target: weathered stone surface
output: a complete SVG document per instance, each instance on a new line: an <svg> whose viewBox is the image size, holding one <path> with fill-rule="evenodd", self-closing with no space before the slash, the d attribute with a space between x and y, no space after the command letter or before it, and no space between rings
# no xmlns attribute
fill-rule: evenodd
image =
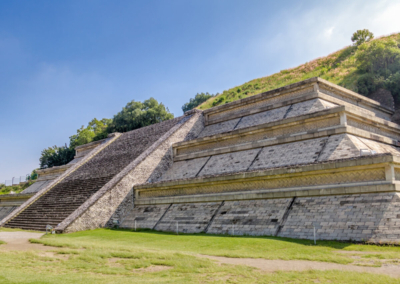
<svg viewBox="0 0 400 284"><path fill-rule="evenodd" d="M327 140L325 136L324 138L321 138L280 145L272 146L263 148L261 152L256 159L250 169L253 170L285 166L297 164L301 164L312 163L316 161L321 151Z"/></svg>
<svg viewBox="0 0 400 284"><path fill-rule="evenodd" d="M337 105L320 99L312 99L314 100L310 100L295 104L292 105L287 115L285 116L288 118L306 114L315 112L334 107L338 106Z"/></svg>
<svg viewBox="0 0 400 284"><path fill-rule="evenodd" d="M279 235L284 237L312 239L315 226L317 239L332 240L378 241L388 242L400 240L400 230L398 226L400 223L400 199L398 193L381 193L379 194L347 195L324 197L314 197L298 198L294 203L287 220Z"/></svg>
<svg viewBox="0 0 400 284"><path fill-rule="evenodd" d="M160 181L172 180L179 179L192 178L197 176L202 168L209 159L209 157L203 157L203 158L174 162L172 166L166 173L162 175Z"/></svg>
<svg viewBox="0 0 400 284"><path fill-rule="evenodd" d="M251 150L235 152L231 153L213 156L210 159L205 165L203 169L200 172L198 176L202 176L220 174L234 172L246 171L254 160L260 150L261 149L251 149Z"/></svg>
<svg viewBox="0 0 400 284"><path fill-rule="evenodd" d="M345 134L341 135L334 135L330 137L318 159L319 161L334 160L360 156L360 149L367 149L369 148L356 137L351 135Z"/></svg>
<svg viewBox="0 0 400 284"><path fill-rule="evenodd" d="M206 126L203 131L199 134L198 138L215 135L221 133L232 131L240 120L241 119L238 118L234 119Z"/></svg>
<svg viewBox="0 0 400 284"><path fill-rule="evenodd" d="M274 235L277 231L287 207L292 199L288 198L286 199L252 200L240 201L233 201L225 202L218 212L207 233L214 234L256 235Z"/></svg>
<svg viewBox="0 0 400 284"><path fill-rule="evenodd" d="M394 155L400 155L400 149L397 147L396 147L382 143L363 138L358 138L360 141L370 149L376 151L376 153L390 153Z"/></svg>
<svg viewBox="0 0 400 284"><path fill-rule="evenodd" d="M258 125L275 121L283 119L285 115L290 107L291 106L287 106L283 107L258 113L246 116L245 115L237 126L236 129L240 129L244 128Z"/></svg>
<svg viewBox="0 0 400 284"><path fill-rule="evenodd" d="M135 220L136 222L136 228L142 228L153 229L154 227L168 208L170 205L151 205L147 206L137 206L129 211L124 217L121 221L120 228L126 228L135 229Z"/></svg>
<svg viewBox="0 0 400 284"><path fill-rule="evenodd" d="M155 229L162 231L180 232L187 233L198 233L203 232L209 223L216 210L217 210L221 202L213 202L211 203L201 203L179 204L173 204L169 209L162 219L160 220Z"/></svg>

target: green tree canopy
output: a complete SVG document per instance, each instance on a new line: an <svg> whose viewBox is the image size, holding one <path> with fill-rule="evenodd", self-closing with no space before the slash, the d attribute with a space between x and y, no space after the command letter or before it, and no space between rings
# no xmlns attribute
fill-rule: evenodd
<svg viewBox="0 0 400 284"><path fill-rule="evenodd" d="M184 104L182 107L183 112L189 111L190 110L198 106L210 98L216 96L212 94L209 94L208 92L206 93L197 93L195 97L190 99L190 101L189 102Z"/></svg>
<svg viewBox="0 0 400 284"><path fill-rule="evenodd" d="M143 102L144 103L133 100L126 105L122 110L122 111L115 115L110 124L108 128L108 133L117 132L124 132L132 130L171 119L174 117L164 105L153 98L148 99Z"/></svg>
<svg viewBox="0 0 400 284"><path fill-rule="evenodd" d="M395 40L391 38L362 43L356 51L357 68L358 72L362 74L357 81L358 92L362 94L367 95L379 88L384 88L391 91L396 103L400 103L400 44Z"/></svg>
<svg viewBox="0 0 400 284"><path fill-rule="evenodd" d="M48 168L55 166L59 166L64 165L73 160L74 156L75 156L75 152L74 148L69 147L65 146L61 147L53 146L54 147L49 147L41 152L40 163L40 167L41 169Z"/></svg>
<svg viewBox="0 0 400 284"><path fill-rule="evenodd" d="M77 134L70 136L70 147L76 148L74 147L78 146L83 145L91 142L105 138L106 138L107 134L107 128L109 124L110 124L112 120L103 118L102 120L99 120L95 118L93 120L89 122L87 127L82 126L81 128L77 130Z"/></svg>
<svg viewBox="0 0 400 284"><path fill-rule="evenodd" d="M60 147L54 146L43 150L40 159L40 168L50 168L50 167L63 165L69 163L75 157L75 147L106 138L109 133L116 132L124 132L167 120L174 117L164 105L153 98L151 98L143 102L132 101L127 104L122 111L115 115L113 119L105 119L99 120L95 118L89 122L87 127L82 126L75 135L70 136L70 146Z"/></svg>
<svg viewBox="0 0 400 284"><path fill-rule="evenodd" d="M354 45L358 46L364 43L365 42L369 41L374 38L374 36L372 32L371 33L368 29L365 29L361 30L357 30L357 32L353 33L351 39L354 44Z"/></svg>
<svg viewBox="0 0 400 284"><path fill-rule="evenodd" d="M400 68L400 50L397 41L393 39L385 39L387 40L374 41L360 45L358 49L356 54L357 66L360 71L372 73L372 74L379 73L385 73L387 69L392 73Z"/></svg>

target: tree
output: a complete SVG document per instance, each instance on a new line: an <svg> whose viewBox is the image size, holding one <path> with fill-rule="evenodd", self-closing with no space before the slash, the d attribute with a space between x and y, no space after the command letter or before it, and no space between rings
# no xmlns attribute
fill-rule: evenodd
<svg viewBox="0 0 400 284"><path fill-rule="evenodd" d="M110 124L112 120L103 118L102 120L97 120L95 117L93 120L89 122L87 127L82 126L81 128L77 130L77 134L70 136L70 147L76 148L74 147L82 145L89 143L93 141L99 140L104 138L107 137L107 128L109 124Z"/></svg>
<svg viewBox="0 0 400 284"><path fill-rule="evenodd" d="M208 92L206 93L197 93L195 97L190 99L190 101L189 102L184 104L182 107L183 112L189 111L190 110L198 106L210 98L216 96L212 94L209 94Z"/></svg>
<svg viewBox="0 0 400 284"><path fill-rule="evenodd" d="M369 41L374 38L374 36L372 32L371 33L368 29L364 29L362 30L357 30L357 32L353 33L351 39L354 44L354 45L359 46L365 42Z"/></svg>
<svg viewBox="0 0 400 284"><path fill-rule="evenodd" d="M70 136L70 146L59 147L55 146L44 149L41 154L40 161L40 168L49 168L55 166L65 165L74 159L75 153L75 147L106 138L108 133L117 132L124 132L145 126L171 119L174 117L164 105L153 98L151 98L143 102L130 101L122 111L115 115L113 119L105 119L99 120L95 118L89 122L87 127L82 126L75 135Z"/></svg>
<svg viewBox="0 0 400 284"><path fill-rule="evenodd" d="M35 168L31 173L31 175L27 178L30 180L36 180L38 177L37 171Z"/></svg>
<svg viewBox="0 0 400 284"><path fill-rule="evenodd" d="M153 98L151 98L142 102L135 101L133 100L126 105L122 110L122 111L115 115L114 116L107 130L109 133L116 132L124 132L157 123L167 120L171 119L174 117L164 105Z"/></svg>
<svg viewBox="0 0 400 284"><path fill-rule="evenodd" d="M53 146L54 147L49 147L41 152L40 163L40 167L41 169L48 168L55 166L59 166L64 165L68 163L74 159L75 154L75 150L74 148L65 146L61 147Z"/></svg>

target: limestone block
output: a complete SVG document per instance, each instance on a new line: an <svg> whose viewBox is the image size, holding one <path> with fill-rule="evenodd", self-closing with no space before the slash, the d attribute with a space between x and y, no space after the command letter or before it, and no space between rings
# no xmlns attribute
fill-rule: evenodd
<svg viewBox="0 0 400 284"><path fill-rule="evenodd" d="M162 176L160 180L161 181L173 180L177 179L192 178L196 176L207 161L210 157L203 157L201 158L200 158L189 160L174 162L171 168L164 174Z"/></svg>
<svg viewBox="0 0 400 284"><path fill-rule="evenodd" d="M233 229L236 236L237 235L274 235L278 228L284 214L289 204L291 199L286 199L253 200L239 201L233 201L225 202L214 219L208 231L211 234L233 234Z"/></svg>
<svg viewBox="0 0 400 284"><path fill-rule="evenodd" d="M203 168L198 176L202 176L220 174L224 173L246 171L253 161L261 148L251 149L252 150L241 151L224 154L213 156L210 159Z"/></svg>
<svg viewBox="0 0 400 284"><path fill-rule="evenodd" d="M169 206L169 204L165 205L156 205L140 206L136 206L132 209L128 210L123 220L119 221L121 222L120 227L133 229L135 226L135 220L136 222L136 228L145 228L152 229L165 212Z"/></svg>
<svg viewBox="0 0 400 284"><path fill-rule="evenodd" d="M173 204L159 223L155 229L162 231L169 231L176 232L178 224L178 228L179 232L188 233L199 233L204 231L220 204L220 202L212 202L208 203L199 203L177 204Z"/></svg>
<svg viewBox="0 0 400 284"><path fill-rule="evenodd" d="M241 118L235 118L237 119L233 119L218 123L209 125L205 127L201 133L199 134L198 138L207 137L205 136L210 136L234 130L235 126L236 126L240 119Z"/></svg>
<svg viewBox="0 0 400 284"><path fill-rule="evenodd" d="M297 164L302 164L315 162L327 139L326 136L322 138L302 141L280 145L276 145L263 148L251 167L250 166L250 170L254 170L261 169L278 167Z"/></svg>
<svg viewBox="0 0 400 284"><path fill-rule="evenodd" d="M284 107L283 107L258 113L252 115L244 116L236 128L237 129L239 129L258 125L275 121L283 119L286 113L290 106L286 106Z"/></svg>
<svg viewBox="0 0 400 284"><path fill-rule="evenodd" d="M317 239L335 240L380 241L388 242L393 241L399 241L400 237L400 232L397 228L400 218L399 212L400 208L400 199L398 193L380 193L378 194L348 195L297 198L295 201L288 217L279 235L283 237L300 238L313 239L314 225L317 233Z"/></svg>
<svg viewBox="0 0 400 284"><path fill-rule="evenodd" d="M321 99L312 99L314 100L310 100L295 104L293 104L286 117L288 118L297 116L311 113L334 107L338 106L337 105L323 100Z"/></svg>
<svg viewBox="0 0 400 284"><path fill-rule="evenodd" d="M345 134L336 135L330 136L323 151L317 161L323 161L341 159L347 158L356 157L360 156L360 149L369 149L364 143L360 141L360 139L352 135Z"/></svg>
<svg viewBox="0 0 400 284"><path fill-rule="evenodd" d="M371 140L364 138L359 138L361 137L357 138L363 143L370 149L375 151L377 153L390 153L394 155L400 155L400 149L397 147L382 143L381 143Z"/></svg>

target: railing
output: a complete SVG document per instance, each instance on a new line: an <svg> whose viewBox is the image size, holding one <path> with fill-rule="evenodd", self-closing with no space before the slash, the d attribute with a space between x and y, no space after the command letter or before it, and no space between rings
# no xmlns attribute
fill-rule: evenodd
<svg viewBox="0 0 400 284"><path fill-rule="evenodd" d="M28 181L29 179L30 181L30 176L28 173L26 176L14 177L10 180L5 180L5 183L3 183L7 186L19 185L20 184Z"/></svg>

